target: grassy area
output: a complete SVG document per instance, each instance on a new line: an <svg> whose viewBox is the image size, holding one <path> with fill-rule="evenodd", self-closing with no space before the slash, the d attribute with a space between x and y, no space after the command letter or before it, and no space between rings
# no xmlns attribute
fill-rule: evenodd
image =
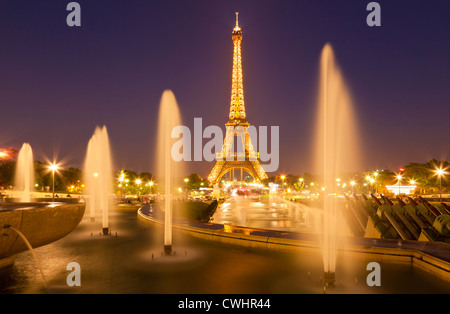
<svg viewBox="0 0 450 314"><path fill-rule="evenodd" d="M215 211L218 205L218 201L213 201L209 203L198 201L173 201L173 218L176 219L186 220L198 222L208 222L210 218ZM162 220L164 216L162 210L161 212L155 214L155 216L161 218ZM164 206L164 203L159 203L158 205Z"/></svg>
<svg viewBox="0 0 450 314"><path fill-rule="evenodd" d="M216 209L217 207L217 201L214 201L209 204L204 202L198 201L177 201L173 203L173 214L175 218L182 218L187 219L192 221L203 222L208 222L210 218Z"/></svg>

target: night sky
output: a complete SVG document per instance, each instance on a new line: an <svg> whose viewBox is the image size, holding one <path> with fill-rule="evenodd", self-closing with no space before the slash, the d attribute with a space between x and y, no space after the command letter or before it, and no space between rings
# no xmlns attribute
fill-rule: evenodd
<svg viewBox="0 0 450 314"><path fill-rule="evenodd" d="M276 173L289 173L299 175L312 170L314 136L320 53L325 43L330 42L353 96L362 143L363 161L361 169L396 169L411 162L425 162L431 159L449 160L450 133L449 78L449 4L448 0L418 1L378 1L381 7L381 27L369 27L366 23L368 0L313 1L259 0L232 1L168 0L161 1L115 0L76 1L81 5L81 27L69 27L66 23L68 0L0 0L0 147L12 147L19 149L24 142L30 142L37 160L65 160L65 166L82 167L87 144L97 125L107 125L116 169L155 172L154 166L157 119L160 98L165 89L171 89L177 98L184 124L192 128L194 117L203 117L203 125L217 125L223 128L228 119L230 97L233 43L231 37L236 11L240 12L240 24L244 35L242 44L245 100L248 121L255 126L280 126L280 167ZM214 164L207 162L191 162L186 172L206 176Z"/></svg>

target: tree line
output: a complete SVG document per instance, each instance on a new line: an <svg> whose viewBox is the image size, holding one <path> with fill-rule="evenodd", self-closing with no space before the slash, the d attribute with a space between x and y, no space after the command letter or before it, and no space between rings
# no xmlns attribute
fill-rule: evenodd
<svg viewBox="0 0 450 314"><path fill-rule="evenodd" d="M398 184L397 177L400 173L402 185L414 183L417 187L425 189L435 189L441 186L444 192L450 192L450 162L433 159L425 163L410 163L395 171L386 169L380 170L372 170L358 173L342 174L342 186L351 182L360 187L365 186L370 186L371 182L379 186ZM137 173L131 170L124 170L114 173L115 183L115 192L126 194L151 194L158 192L158 180L149 172ZM302 176L291 174L272 176L262 183L277 183L282 187L287 187L297 190L319 188L322 180L320 176L305 172ZM82 193L84 189L83 176L82 170L74 167L59 169L55 177L55 190L61 192ZM8 158L0 159L0 188L14 188L14 179L17 155L17 151L12 150ZM35 186L38 191L52 186L53 174L48 168L48 164L41 161L34 161L35 171ZM196 190L209 185L207 180L195 172L185 178L181 178L177 184L184 190ZM442 176L437 175L437 169L443 169Z"/></svg>

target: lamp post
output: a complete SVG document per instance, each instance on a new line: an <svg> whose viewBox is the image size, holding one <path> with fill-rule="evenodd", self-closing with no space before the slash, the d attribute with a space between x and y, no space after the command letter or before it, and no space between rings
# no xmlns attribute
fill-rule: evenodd
<svg viewBox="0 0 450 314"><path fill-rule="evenodd" d="M336 178L335 181L336 183L334 184L336 184L334 189L335 191L334 193L337 197L339 193L341 188L341 180L340 178Z"/></svg>
<svg viewBox="0 0 450 314"><path fill-rule="evenodd" d="M189 197L188 184L189 180L190 179L186 178L184 180L185 184L186 196L187 199Z"/></svg>
<svg viewBox="0 0 450 314"><path fill-rule="evenodd" d="M400 197L400 180L401 182L402 176L401 175L397 175L398 183L398 194Z"/></svg>
<svg viewBox="0 0 450 314"><path fill-rule="evenodd" d="M366 184L369 186L368 190L370 194L371 191L371 180L370 182L371 178L368 174L365 178L368 183Z"/></svg>
<svg viewBox="0 0 450 314"><path fill-rule="evenodd" d="M302 190L304 187L305 185L304 180L301 176L301 178L299 178L299 190Z"/></svg>
<svg viewBox="0 0 450 314"><path fill-rule="evenodd" d="M52 164L50 164L49 168L52 172L52 202L56 201L55 200L55 172L58 168L58 166L54 163Z"/></svg>
<svg viewBox="0 0 450 314"><path fill-rule="evenodd" d="M140 180L142 179L137 179L136 181L138 193L138 201L140 197L140 185L142 181Z"/></svg>
<svg viewBox="0 0 450 314"><path fill-rule="evenodd" d="M436 174L438 175L439 179L439 185L440 199L440 203L442 203L442 175L444 174L444 170L441 168L436 170Z"/></svg>
<svg viewBox="0 0 450 314"><path fill-rule="evenodd" d="M121 190L120 195L120 202L123 202L123 187L125 179L125 174L122 170L118 179L118 180L120 183L119 182L119 186Z"/></svg>
<svg viewBox="0 0 450 314"><path fill-rule="evenodd" d="M149 183L150 189L150 194L153 194L152 187L153 189L154 181L150 181Z"/></svg>
<svg viewBox="0 0 450 314"><path fill-rule="evenodd" d="M373 173L375 184L375 193L378 194L378 183L377 178L379 174L378 175L378 170Z"/></svg>
<svg viewBox="0 0 450 314"><path fill-rule="evenodd" d="M286 177L285 175L281 175L281 177L280 177L282 180L282 187L284 191L285 188L285 182L284 181Z"/></svg>

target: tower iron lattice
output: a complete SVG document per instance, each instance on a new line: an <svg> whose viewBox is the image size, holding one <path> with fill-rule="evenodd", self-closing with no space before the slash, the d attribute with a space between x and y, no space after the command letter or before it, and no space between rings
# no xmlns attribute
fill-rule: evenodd
<svg viewBox="0 0 450 314"><path fill-rule="evenodd" d="M208 177L209 182L213 184L217 183L226 173L231 172L232 181L234 178L234 170L241 170L241 181L243 171L245 171L253 177L255 181L259 181L267 179L267 175L260 163L259 158L259 153L255 152L253 147L248 129L250 125L247 121L244 98L241 46L242 38L242 31L239 26L238 13L236 11L236 25L233 30L232 37L234 47L233 52L233 60L232 79L230 109L228 122L225 124L226 128L226 133L221 152L216 154L216 163ZM241 152L234 152L234 139L240 137L240 143L242 143L243 148Z"/></svg>

